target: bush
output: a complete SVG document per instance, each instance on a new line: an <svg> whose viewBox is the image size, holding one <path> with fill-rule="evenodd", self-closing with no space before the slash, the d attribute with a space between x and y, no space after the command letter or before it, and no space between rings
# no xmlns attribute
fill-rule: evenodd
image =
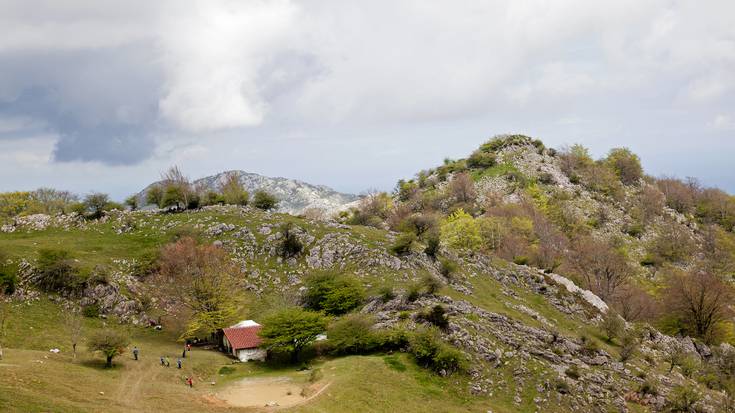
<svg viewBox="0 0 735 413"><path fill-rule="evenodd" d="M644 395L650 395L654 396L658 395L658 387L655 381L649 378L644 380L645 381L639 385L638 389L638 393Z"/></svg>
<svg viewBox="0 0 735 413"><path fill-rule="evenodd" d="M581 375L577 366L578 365L572 365L566 369L565 372L566 376L567 376L575 380L578 380L581 376Z"/></svg>
<svg viewBox="0 0 735 413"><path fill-rule="evenodd" d="M441 329L445 329L448 327L449 323L447 316L446 316L444 307L440 305L436 305L429 310L418 315L418 319L428 322Z"/></svg>
<svg viewBox="0 0 735 413"><path fill-rule="evenodd" d="M421 284L425 292L430 295L434 295L442 286L441 282L435 277L427 273L421 280Z"/></svg>
<svg viewBox="0 0 735 413"><path fill-rule="evenodd" d="M440 258L439 261L440 266L439 270L442 275L448 278L457 271L458 266L455 262L450 260L446 258Z"/></svg>
<svg viewBox="0 0 735 413"><path fill-rule="evenodd" d="M667 401L667 404L671 412L691 412L695 411L695 404L701 400L702 395L692 387L685 385L681 385L674 388L671 392Z"/></svg>
<svg viewBox="0 0 735 413"><path fill-rule="evenodd" d="M255 192L252 203L253 206L259 209L268 211L277 208L279 201L275 196L263 190L259 190Z"/></svg>
<svg viewBox="0 0 735 413"><path fill-rule="evenodd" d="M284 258L289 258L298 255L303 249L303 244L299 239L293 228L293 224L289 222L281 226L281 232L282 236L278 248L279 255Z"/></svg>
<svg viewBox="0 0 735 413"><path fill-rule="evenodd" d="M613 310L608 310L603 317L601 326L609 343L616 338L619 337L624 328L625 324L624 320Z"/></svg>
<svg viewBox="0 0 735 413"><path fill-rule="evenodd" d="M234 367L224 366L220 368L218 372L219 375L228 375L233 373L237 370Z"/></svg>
<svg viewBox="0 0 735 413"><path fill-rule="evenodd" d="M639 345L639 341L637 336L633 332L629 332L622 337L621 341L620 358L621 362L625 362L632 358L638 349Z"/></svg>
<svg viewBox="0 0 735 413"><path fill-rule="evenodd" d="M309 276L304 283L307 288L304 298L306 306L317 311L323 311L328 314L333 315L338 315L345 314L363 303L365 296L364 289L355 278L346 276L332 272L327 272Z"/></svg>
<svg viewBox="0 0 735 413"><path fill-rule="evenodd" d="M522 255L518 255L513 258L513 262L518 265L528 265L529 261L529 258L526 256Z"/></svg>
<svg viewBox="0 0 735 413"><path fill-rule="evenodd" d="M40 249L37 262L35 275L33 278L34 283L43 290L49 292L76 291L82 287L84 282L79 275L79 270L76 265L69 252L65 250L47 249Z"/></svg>
<svg viewBox="0 0 735 413"><path fill-rule="evenodd" d="M410 254L413 245L416 240L416 235L411 232L407 232L399 235L396 239L394 243L391 247L391 252L398 256Z"/></svg>
<svg viewBox="0 0 735 413"><path fill-rule="evenodd" d="M426 246L424 250L425 254L430 257L435 258L439 250L440 246L440 237L438 231L431 231L426 238Z"/></svg>
<svg viewBox="0 0 735 413"><path fill-rule="evenodd" d="M633 185L638 183L643 176L643 169L642 169L639 157L626 148L614 148L609 153L605 161L609 165L611 166L624 185Z"/></svg>
<svg viewBox="0 0 735 413"><path fill-rule="evenodd" d="M96 318L99 317L100 312L99 305L97 304L92 304L82 307L82 314L86 317L92 318Z"/></svg>
<svg viewBox="0 0 735 413"><path fill-rule="evenodd" d="M18 279L16 272L11 266L7 264L7 259L4 254L0 251L0 294L7 294L9 295L14 293L17 285Z"/></svg>
<svg viewBox="0 0 735 413"><path fill-rule="evenodd" d="M327 334L329 342L332 347L332 353L337 354L345 355L348 354L363 354L376 350L380 344L372 329L374 322L370 316L362 314L350 314L334 322L329 328Z"/></svg>
<svg viewBox="0 0 735 413"><path fill-rule="evenodd" d="M409 350L416 360L418 364L426 368L430 368L436 372L446 375L466 369L467 363L465 356L462 352L441 341L437 332L431 329L414 333L409 340Z"/></svg>
<svg viewBox="0 0 735 413"><path fill-rule="evenodd" d="M420 297L421 293L421 288L419 284L418 283L414 283L410 285L409 284L406 294L406 300L410 302L412 302L416 300Z"/></svg>
<svg viewBox="0 0 735 413"><path fill-rule="evenodd" d="M387 285L380 287L379 291L378 293L381 299L384 303L390 301L395 298L395 294L392 287Z"/></svg>
<svg viewBox="0 0 735 413"><path fill-rule="evenodd" d="M474 169L489 168L495 166L497 163L497 156L493 153L487 152L480 150L475 150L470 156L467 160L467 167Z"/></svg>

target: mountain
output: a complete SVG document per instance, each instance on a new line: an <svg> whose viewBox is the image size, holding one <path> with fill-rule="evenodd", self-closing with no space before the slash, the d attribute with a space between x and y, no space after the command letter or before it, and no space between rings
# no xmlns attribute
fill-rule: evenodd
<svg viewBox="0 0 735 413"><path fill-rule="evenodd" d="M324 412L444 411L483 412L593 412L732 411L735 361L732 282L735 271L735 197L690 181L646 176L636 155L625 149L614 149L602 159L593 160L582 146L557 151L525 136L503 136L484 143L466 159L452 160L400 182L395 194L371 194L345 217L314 219L222 204L181 213L112 210L93 220L75 213L15 216L0 227L0 315L9 321L0 342L5 353L0 370L0 410L14 412L39 411L184 411L221 412L279 404L285 411ZM262 364L236 363L211 342L198 346L184 360L183 371L159 366L159 356L181 354L181 336L192 326L205 332L186 335L204 339L215 329L251 319L269 328L294 319L313 330L309 342L326 329L326 340L307 344L300 361L308 364L309 373ZM86 337L111 329L130 335L143 360L116 356L114 374L103 368L100 354L81 350L76 360L69 337L68 309L82 309ZM250 190L261 188L286 196L309 184L242 174L241 179ZM275 362L289 360L275 342L272 348ZM214 189L224 174L197 181ZM233 288L195 289L217 280ZM190 371L195 377L194 390L182 384ZM193 307L200 300L219 307ZM315 310L331 315L326 321Z"/></svg>
<svg viewBox="0 0 735 413"><path fill-rule="evenodd" d="M237 174L241 183L251 195L258 190L264 190L276 196L280 200L278 211L293 214L299 214L310 208L318 208L329 213L345 209L360 199L358 195L342 193L323 185L314 185L298 180L279 177L269 177L240 170L232 170L195 180L192 185L196 188L200 188L206 191L210 190L217 191L230 174ZM137 195L140 204L144 206L147 192L157 182L148 186Z"/></svg>

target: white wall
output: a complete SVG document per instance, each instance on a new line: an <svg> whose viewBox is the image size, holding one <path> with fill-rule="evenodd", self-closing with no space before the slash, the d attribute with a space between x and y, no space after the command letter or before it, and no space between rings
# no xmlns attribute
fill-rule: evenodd
<svg viewBox="0 0 735 413"><path fill-rule="evenodd" d="M240 361L245 362L252 360L264 361L267 353L264 349L260 349L254 348L256 349L242 349L237 351L237 357Z"/></svg>

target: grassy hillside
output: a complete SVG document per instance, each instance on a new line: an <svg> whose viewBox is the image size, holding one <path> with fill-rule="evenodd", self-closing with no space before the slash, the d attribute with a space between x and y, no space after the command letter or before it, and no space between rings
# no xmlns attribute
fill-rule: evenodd
<svg viewBox="0 0 735 413"><path fill-rule="evenodd" d="M525 138L513 137L486 145L466 160L452 161L400 184L394 196L377 194L365 199L357 210L336 220L311 219L261 211L251 207L217 206L177 213L111 211L96 221L73 214L19 216L7 221L0 236L5 271L19 274L15 292L2 298L8 315L2 339L4 357L0 362L0 406L5 411L253 411L224 401L231 392L246 394L255 379L276 379L304 392L303 401L285 408L290 411L530 411L653 411L678 408L695 398L697 409L725 410L733 372L727 369L731 348L717 343L728 340L729 318L718 323L718 340L673 338L655 329L670 326L669 332L686 332L687 326L652 314L620 320L609 307L621 312L619 293L605 296L600 284L590 284L584 269L597 263L583 260L601 256L625 269L625 287L645 292L644 305L656 300L672 271L690 271L702 262L715 263L718 276L727 275L732 257L726 247L733 236L726 217L711 222L701 194L683 213L670 206L668 197L656 211L642 211L644 192L658 183L643 176L636 182L613 173L602 181L592 179L609 161L574 166L564 172L565 157ZM371 316L371 331L404 338L363 351L336 352L330 339L307 350L302 358L311 369L299 372L299 366L273 362L241 364L214 350L196 347L181 370L159 366L158 356L179 356L182 347L181 334L190 315L158 276L163 248L189 236L226 254L228 268L235 276L234 296L237 300L234 319L268 320L267 316L286 306L301 306L310 275L332 271L357 282L366 293L352 315L328 314L330 327L359 313ZM77 361L72 359L63 315L76 308L93 309L84 320L84 337L106 327L121 330L132 339L127 351L111 370L82 344ZM36 281L44 250L66 250L74 270L73 289L45 290ZM418 339L428 331L436 332L437 346L457 350L462 363L460 371L438 367L420 358ZM685 235L675 240L693 249L680 257L656 243L673 228ZM607 304L587 291L570 291L554 273L561 273L602 296ZM281 251L288 232L301 246L293 255ZM142 360L134 362L128 352L135 344L142 350ZM707 244L722 252L716 259L706 256ZM195 376L195 388L185 387L184 377ZM162 323L162 330L144 327L151 321ZM704 228L716 228L713 245ZM438 307L442 315L432 319L430 313Z"/></svg>

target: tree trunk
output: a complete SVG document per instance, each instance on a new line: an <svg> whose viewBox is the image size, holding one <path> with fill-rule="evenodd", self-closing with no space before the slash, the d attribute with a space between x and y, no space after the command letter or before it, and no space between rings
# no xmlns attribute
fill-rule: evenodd
<svg viewBox="0 0 735 413"><path fill-rule="evenodd" d="M294 364L298 363L299 349L295 349L291 354L291 360L292 364Z"/></svg>
<svg viewBox="0 0 735 413"><path fill-rule="evenodd" d="M107 356L106 366L107 368L111 368L112 366L112 362L113 356Z"/></svg>
<svg viewBox="0 0 735 413"><path fill-rule="evenodd" d="M75 361L76 357L76 350L77 344L75 343L73 343L73 358Z"/></svg>

